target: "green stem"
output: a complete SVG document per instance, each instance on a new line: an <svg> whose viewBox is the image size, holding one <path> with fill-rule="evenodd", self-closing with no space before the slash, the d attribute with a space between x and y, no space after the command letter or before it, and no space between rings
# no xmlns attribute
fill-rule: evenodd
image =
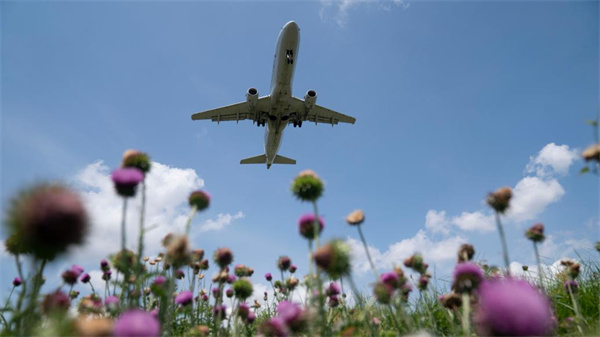
<svg viewBox="0 0 600 337"><path fill-rule="evenodd" d="M376 281L379 279L377 271L373 262L365 239L360 225L358 225L357 228L367 256L369 262L374 275Z"/></svg>
<svg viewBox="0 0 600 337"><path fill-rule="evenodd" d="M510 276L510 265L506 240L499 213L495 212L497 228L499 232L501 239L503 251L503 256L505 264L506 270L507 275Z"/></svg>
<svg viewBox="0 0 600 337"><path fill-rule="evenodd" d="M121 251L123 251L123 255L126 245L126 215L127 203L127 199L125 196L123 199L122 217L121 228Z"/></svg>
<svg viewBox="0 0 600 337"><path fill-rule="evenodd" d="M191 224L191 222L197 212L197 206L195 205L193 205L187 220L185 230L186 236L190 236L189 235Z"/></svg>
<svg viewBox="0 0 600 337"><path fill-rule="evenodd" d="M462 328L465 335L466 336L470 336L470 297L468 293L463 293L462 296L462 305L463 309L462 316Z"/></svg>
<svg viewBox="0 0 600 337"><path fill-rule="evenodd" d="M318 207L316 201L313 201L312 204L313 204L315 219L314 223L314 227L315 239L314 237L316 247L314 248L317 249L320 247L319 241L320 231L319 218Z"/></svg>
<svg viewBox="0 0 600 337"><path fill-rule="evenodd" d="M582 336L584 335L583 331L581 327L581 322L583 322L583 318L579 309L578 303L574 293L570 284L567 284L567 288L568 290L569 296L571 299L575 314L576 314L577 320L577 327Z"/></svg>
<svg viewBox="0 0 600 337"><path fill-rule="evenodd" d="M538 267L538 275L539 285L542 290L545 291L545 288L543 282L543 271L541 262L538 250L537 244L538 243L534 241L533 243L534 249L535 254Z"/></svg>
<svg viewBox="0 0 600 337"><path fill-rule="evenodd" d="M396 318L392 308L391 304L389 304L387 305L395 327L397 329L398 333L398 335L402 335L402 330L399 323Z"/></svg>

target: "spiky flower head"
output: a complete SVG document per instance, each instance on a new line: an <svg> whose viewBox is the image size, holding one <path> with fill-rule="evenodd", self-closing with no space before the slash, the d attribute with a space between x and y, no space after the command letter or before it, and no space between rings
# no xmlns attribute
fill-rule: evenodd
<svg viewBox="0 0 600 337"><path fill-rule="evenodd" d="M193 303L193 293L190 291L181 291L175 298L175 303L182 306L187 306Z"/></svg>
<svg viewBox="0 0 600 337"><path fill-rule="evenodd" d="M280 256L277 262L277 267L282 271L287 271L289 268L291 264L291 259L287 256Z"/></svg>
<svg viewBox="0 0 600 337"><path fill-rule="evenodd" d="M503 187L493 192L488 194L487 202L496 212L500 213L504 213L508 208L510 204L510 200L512 197L512 191L510 187Z"/></svg>
<svg viewBox="0 0 600 337"><path fill-rule="evenodd" d="M390 304L393 295L394 289L389 285L385 283L381 282L377 282L374 286L373 288L373 292L376 299L379 303L384 304Z"/></svg>
<svg viewBox="0 0 600 337"><path fill-rule="evenodd" d="M446 308L455 310L461 306L462 304L462 299L461 295L454 292L453 292L445 294L441 295L440 295L438 299L441 304Z"/></svg>
<svg viewBox="0 0 600 337"><path fill-rule="evenodd" d="M137 309L132 309L121 314L115 323L113 331L113 335L116 337L156 337L160 336L161 328L159 321L149 312Z"/></svg>
<svg viewBox="0 0 600 337"><path fill-rule="evenodd" d="M474 317L479 335L488 336L544 336L551 335L554 328L550 303L542 293L525 281L507 278L484 282L478 289L479 302Z"/></svg>
<svg viewBox="0 0 600 337"><path fill-rule="evenodd" d="M427 273L425 274L424 274L419 277L418 285L419 290L424 291L426 290L430 281L431 275Z"/></svg>
<svg viewBox="0 0 600 337"><path fill-rule="evenodd" d="M89 273L85 273L80 277L80 281L85 284L86 283L88 283L90 281L91 277Z"/></svg>
<svg viewBox="0 0 600 337"><path fill-rule="evenodd" d="M340 294L341 292L341 290L340 285L335 282L331 282L325 291L326 295L329 296L335 296Z"/></svg>
<svg viewBox="0 0 600 337"><path fill-rule="evenodd" d="M292 332L296 333L296 334L306 329L308 321L307 320L307 315L303 309L297 304L292 302L286 301L281 301L277 307L277 312L278 316L282 319Z"/></svg>
<svg viewBox="0 0 600 337"><path fill-rule="evenodd" d="M18 287L23 283L21 278L20 277L16 277L14 278L12 283L14 287Z"/></svg>
<svg viewBox="0 0 600 337"><path fill-rule="evenodd" d="M564 284L565 291L568 293L571 293L576 294L578 290L578 282L574 280L567 280Z"/></svg>
<svg viewBox="0 0 600 337"><path fill-rule="evenodd" d="M140 170L136 168L120 168L112 172L111 177L116 191L120 196L125 198L134 197L136 193L136 189L140 182L144 180L144 173Z"/></svg>
<svg viewBox="0 0 600 337"><path fill-rule="evenodd" d="M221 268L225 268L226 267L233 262L233 252L228 248L218 248L214 255L214 260Z"/></svg>
<svg viewBox="0 0 600 337"><path fill-rule="evenodd" d="M183 235L177 235L170 241L167 247L166 254L166 258L169 263L177 268L182 266L187 265L192 261L192 257L189 245L189 241L187 236Z"/></svg>
<svg viewBox="0 0 600 337"><path fill-rule="evenodd" d="M264 336L269 337L286 337L290 334L289 330L284 321L281 317L276 316L262 322L257 330Z"/></svg>
<svg viewBox="0 0 600 337"><path fill-rule="evenodd" d="M538 242L542 242L545 240L544 229L544 225L541 223L536 223L528 229L525 233L526 237L530 240L537 243Z"/></svg>
<svg viewBox="0 0 600 337"><path fill-rule="evenodd" d="M66 313L70 307L71 301L68 295L61 291L58 290L45 296L42 302L42 312L46 314L57 313Z"/></svg>
<svg viewBox="0 0 600 337"><path fill-rule="evenodd" d="M399 278L397 274L393 272L387 272L389 273L384 273L380 275L380 282L386 284L392 288L392 289L396 289L400 287L400 285L405 282L401 283Z"/></svg>
<svg viewBox="0 0 600 337"><path fill-rule="evenodd" d="M300 217L298 221L298 224L300 235L309 240L312 240L316 238L315 227L316 216L312 213L307 213ZM320 234L324 227L324 221L322 217L319 217L318 223L319 233Z"/></svg>
<svg viewBox="0 0 600 337"><path fill-rule="evenodd" d="M199 262L202 260L203 260L205 252L203 249L196 249L191 251L191 258L193 262Z"/></svg>
<svg viewBox="0 0 600 337"><path fill-rule="evenodd" d="M205 191L199 190L193 192L189 195L188 202L191 207L196 207L197 211L202 211L208 208L210 204L210 201L211 197L209 193Z"/></svg>
<svg viewBox="0 0 600 337"><path fill-rule="evenodd" d="M65 271L61 274L61 278L63 279L63 282L70 285L75 285L73 284L77 283L78 276L74 270L70 269Z"/></svg>
<svg viewBox="0 0 600 337"><path fill-rule="evenodd" d="M465 262L470 261L474 257L475 251L474 246L470 244L466 243L464 243L459 247L457 255L458 255L458 262Z"/></svg>
<svg viewBox="0 0 600 337"><path fill-rule="evenodd" d="M582 158L587 162L588 161L596 161L600 162L600 143L589 146L581 154Z"/></svg>
<svg viewBox="0 0 600 337"><path fill-rule="evenodd" d="M54 184L41 184L26 190L17 197L13 199L7 213L7 218L5 222L8 226L9 238L14 241L6 245L10 252L17 253L31 252L38 259L54 260L55 256L65 251L71 245L77 245L82 243L88 230L88 217L82 201L77 194L62 185Z"/></svg>
<svg viewBox="0 0 600 337"><path fill-rule="evenodd" d="M100 262L100 266L102 271L104 272L110 269L110 267L109 263L106 259L102 259Z"/></svg>
<svg viewBox="0 0 600 337"><path fill-rule="evenodd" d="M453 277L454 281L452 287L453 290L458 293L470 293L477 288L484 278L484 274L482 269L476 264L468 262L464 262L456 265L454 270Z"/></svg>
<svg viewBox="0 0 600 337"><path fill-rule="evenodd" d="M266 273L265 275L265 279L269 282L272 281L272 274L270 273Z"/></svg>
<svg viewBox="0 0 600 337"><path fill-rule="evenodd" d="M243 264L236 264L234 268L234 272L235 276L240 277L250 276L248 274L248 268Z"/></svg>
<svg viewBox="0 0 600 337"><path fill-rule="evenodd" d="M356 226L360 225L364 222L365 218L365 213L361 210L355 210L346 217L346 221L349 225Z"/></svg>
<svg viewBox="0 0 600 337"><path fill-rule="evenodd" d="M403 264L407 267L412 269L421 274L425 273L427 268L427 264L424 261L423 257L420 253L416 253L411 256L405 259Z"/></svg>
<svg viewBox="0 0 600 337"><path fill-rule="evenodd" d="M285 280L286 288L291 291L292 291L297 287L299 283L299 279L292 276Z"/></svg>
<svg viewBox="0 0 600 337"><path fill-rule="evenodd" d="M350 261L350 247L342 240L338 239L334 239L317 249L313 257L317 265L327 273L331 279L335 280L350 273L351 266Z"/></svg>
<svg viewBox="0 0 600 337"><path fill-rule="evenodd" d="M235 295L236 298L242 301L244 301L252 295L253 291L253 286L250 280L246 278L240 278L233 283L233 288Z"/></svg>
<svg viewBox="0 0 600 337"><path fill-rule="evenodd" d="M303 171L293 180L291 188L292 191L295 196L302 201L306 201L313 202L317 200L322 194L323 190L323 183L314 171L310 170Z"/></svg>
<svg viewBox="0 0 600 337"><path fill-rule="evenodd" d="M13 255L22 255L31 253L31 249L23 240L18 232L16 232L9 236L4 242L5 247L7 252Z"/></svg>
<svg viewBox="0 0 600 337"><path fill-rule="evenodd" d="M137 150L130 149L124 152L121 165L123 167L129 167L136 168L146 174L150 171L151 167L151 162L149 157L147 154Z"/></svg>
<svg viewBox="0 0 600 337"><path fill-rule="evenodd" d="M126 249L120 251L116 254L112 256L112 263L115 268L120 272L124 274L128 273L135 265L137 261L136 255L130 250Z"/></svg>
<svg viewBox="0 0 600 337"><path fill-rule="evenodd" d="M225 305L216 305L213 309L213 315L219 319L224 319L226 316L227 309Z"/></svg>

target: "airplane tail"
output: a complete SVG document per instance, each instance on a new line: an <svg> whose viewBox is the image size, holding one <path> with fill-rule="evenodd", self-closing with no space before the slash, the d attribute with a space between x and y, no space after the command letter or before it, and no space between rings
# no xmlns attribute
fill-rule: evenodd
<svg viewBox="0 0 600 337"><path fill-rule="evenodd" d="M265 154L257 156L248 158L240 160L240 164L263 164L267 163L267 159ZM274 158L273 164L289 164L294 165L296 164L296 160L282 156L278 155L276 155L275 160Z"/></svg>

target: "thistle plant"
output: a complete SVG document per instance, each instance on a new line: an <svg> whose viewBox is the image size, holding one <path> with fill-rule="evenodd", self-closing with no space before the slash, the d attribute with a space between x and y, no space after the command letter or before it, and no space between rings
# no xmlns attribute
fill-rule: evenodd
<svg viewBox="0 0 600 337"><path fill-rule="evenodd" d="M510 204L510 200L512 197L512 190L508 187L503 187L492 193L489 193L487 200L488 205L495 211L496 224L501 240L503 251L503 256L507 275L510 275L510 263L504 230L500 219L500 215L505 213L505 211L509 208Z"/></svg>
<svg viewBox="0 0 600 337"><path fill-rule="evenodd" d="M537 264L538 266L538 276L539 286L544 290L543 275L543 271L539 253L538 248L538 244L543 242L545 240L544 229L544 225L541 223L536 223L525 232L525 236L532 241Z"/></svg>

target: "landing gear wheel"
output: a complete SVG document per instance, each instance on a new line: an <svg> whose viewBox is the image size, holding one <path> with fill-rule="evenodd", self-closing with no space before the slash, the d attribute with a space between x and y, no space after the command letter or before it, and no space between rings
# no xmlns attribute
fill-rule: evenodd
<svg viewBox="0 0 600 337"><path fill-rule="evenodd" d="M300 127L301 129L302 125L302 121L299 121L298 123L298 127Z"/></svg>

